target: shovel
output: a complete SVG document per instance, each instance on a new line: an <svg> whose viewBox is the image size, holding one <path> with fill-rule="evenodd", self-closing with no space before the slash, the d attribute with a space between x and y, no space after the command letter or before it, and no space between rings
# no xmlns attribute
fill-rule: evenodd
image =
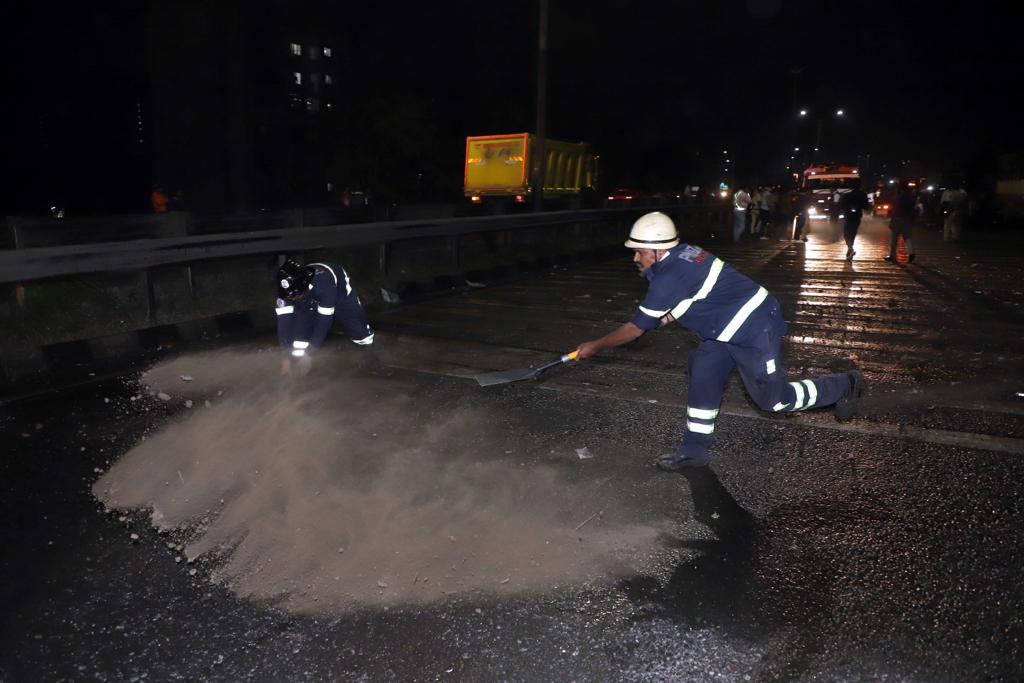
<svg viewBox="0 0 1024 683"><path fill-rule="evenodd" d="M575 360L578 354L578 349L560 357L559 359L535 368L515 369L474 376L480 386L488 386L507 383L524 380L535 379L544 371L550 368L567 362L571 360Z"/></svg>

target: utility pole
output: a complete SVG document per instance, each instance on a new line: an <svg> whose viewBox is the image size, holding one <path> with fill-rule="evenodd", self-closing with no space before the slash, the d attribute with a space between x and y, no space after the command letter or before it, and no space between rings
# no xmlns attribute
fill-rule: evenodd
<svg viewBox="0 0 1024 683"><path fill-rule="evenodd" d="M813 160L817 162L818 151L820 147L821 143L822 129L822 120L821 116L817 116L817 129L816 140L814 149L813 154Z"/></svg>
<svg viewBox="0 0 1024 683"><path fill-rule="evenodd" d="M798 83L799 77L803 69L802 67L790 67L789 72L793 80L793 89L791 117L792 121L791 126L791 143L790 147L800 146L799 133L799 126L797 118L799 96Z"/></svg>
<svg viewBox="0 0 1024 683"><path fill-rule="evenodd" d="M533 208L535 212L541 212L543 204L543 189L545 181L546 157L546 102L547 56L548 9L548 0L539 0L539 40L538 45L536 115L536 145L532 151L533 155L532 173L533 181Z"/></svg>
<svg viewBox="0 0 1024 683"><path fill-rule="evenodd" d="M798 78L802 71L802 67L790 67L789 72L793 78L793 98L792 105L793 113L797 112L798 94Z"/></svg>

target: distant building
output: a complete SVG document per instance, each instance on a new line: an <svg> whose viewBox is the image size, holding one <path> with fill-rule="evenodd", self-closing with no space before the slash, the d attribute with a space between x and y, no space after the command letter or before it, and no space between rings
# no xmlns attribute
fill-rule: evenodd
<svg viewBox="0 0 1024 683"><path fill-rule="evenodd" d="M0 145L5 163L0 166L0 213L44 213L54 206L67 209L69 215L149 210L150 186L160 182L170 194L182 190L190 209L207 212L227 212L322 203L337 192L328 170L337 151L338 111L335 96L345 47L332 29L341 10L329 2L275 2L254 4L240 0L144 0L140 3L63 6L56 22L49 6L18 6L11 14L5 44L21 60L8 66L10 105L0 108Z"/></svg>
<svg viewBox="0 0 1024 683"><path fill-rule="evenodd" d="M285 6L255 11L245 2L210 4L184 1L152 3L148 28L152 98L155 178L169 187L183 188L193 209L239 211L278 206L323 203L334 188L328 171L335 148L334 97L338 41L321 27L330 23Z"/></svg>

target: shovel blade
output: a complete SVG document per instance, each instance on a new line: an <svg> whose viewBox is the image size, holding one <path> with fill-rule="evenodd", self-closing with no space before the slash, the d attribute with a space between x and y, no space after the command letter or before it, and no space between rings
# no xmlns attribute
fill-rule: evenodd
<svg viewBox="0 0 1024 683"><path fill-rule="evenodd" d="M485 374L474 377L480 386L489 386L536 378L544 371L555 366L565 363L576 358L578 350L562 356L558 359L535 368L516 369Z"/></svg>
<svg viewBox="0 0 1024 683"><path fill-rule="evenodd" d="M483 387L531 379L535 378L540 372L540 368L528 368L524 369L516 369L478 375L475 378L479 385Z"/></svg>

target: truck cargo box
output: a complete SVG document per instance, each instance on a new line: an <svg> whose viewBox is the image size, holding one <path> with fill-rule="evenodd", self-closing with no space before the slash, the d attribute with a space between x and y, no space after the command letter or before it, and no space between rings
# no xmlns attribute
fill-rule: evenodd
<svg viewBox="0 0 1024 683"><path fill-rule="evenodd" d="M466 139L464 194L468 197L497 196L515 196L523 198L532 192L535 185L532 176L533 157L537 152L537 136L527 133L505 135L471 136ZM543 194L555 196L577 195L584 189L594 187L596 177L596 158L589 151L586 143L571 143L546 139L544 152L547 160Z"/></svg>

